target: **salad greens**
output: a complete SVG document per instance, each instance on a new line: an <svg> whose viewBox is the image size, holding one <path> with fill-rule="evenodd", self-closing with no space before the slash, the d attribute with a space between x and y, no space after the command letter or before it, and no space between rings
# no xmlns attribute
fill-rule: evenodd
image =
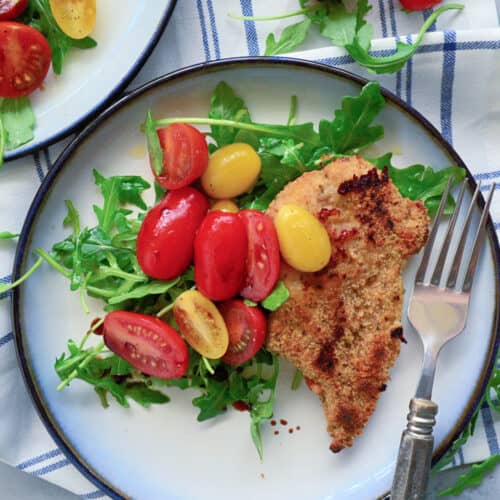
<svg viewBox="0 0 500 500"><path fill-rule="evenodd" d="M147 113L144 129L153 166L161 166L163 158L155 128L175 122L206 124L211 127L209 135L211 150L233 142L245 142L255 147L262 161L261 176L252 190L237 200L240 206L264 210L280 190L289 182L307 171L321 169L334 157L357 154L383 136L383 127L374 123L385 103L377 82L368 83L357 97L345 97L330 118L321 120L317 129L312 122L297 123L297 98L292 97L287 125L255 123L242 98L225 82L220 82L214 91L208 118L169 118L155 121L151 113ZM67 214L63 222L70 232L65 239L54 244L50 252L40 249L35 250L39 258L22 280L35 270L44 260L69 280L71 290L79 292L84 310L88 311L86 296L100 298L104 303L104 311L125 310L153 315L176 327L172 311L175 299L183 292L195 288L194 273L191 267L174 280L164 281L151 279L142 272L135 253L138 231L148 208L142 197L151 184L137 175L105 177L94 169L94 180L103 197L103 203L92 207L98 223L93 227L82 227L78 210L70 200L66 201ZM272 416L279 365L278 359L264 349L242 366L234 367L217 360L208 360L190 348L188 372L179 379L161 380L143 374L106 349L103 341L92 347L84 347L94 331L98 334L103 319L94 323L79 344L69 340L68 350L55 361L55 369L61 380L58 391L77 378L93 386L104 407L109 406L109 396L127 408L131 399L144 406L167 403L171 398L164 392L173 387L196 390L193 405L199 409L198 420L203 421L223 413L231 405L249 410L251 436L261 458L263 450L259 424ZM372 160L378 168L385 168L402 193L413 199L422 198L431 212L435 207L434 198L439 198L449 177L458 182L465 174L458 166L435 172L432 168L419 165L397 170L391 163L391 154ZM284 283L279 282L269 296L260 303L262 307L272 311L281 306L290 296ZM154 183L157 200L165 192ZM301 376L299 371L294 378L294 389L300 384ZM13 285L0 285L0 292L10 289Z"/></svg>
<svg viewBox="0 0 500 500"><path fill-rule="evenodd" d="M33 130L35 126L35 117L30 104L29 98L24 97L14 99L0 98L0 168L3 163L4 151L15 149L26 143L31 141L34 137Z"/></svg>
<svg viewBox="0 0 500 500"><path fill-rule="evenodd" d="M285 27L277 41L274 34L269 34L266 40L265 55L270 56L290 52L299 46L305 41L312 26L316 26L322 36L330 40L333 45L344 48L357 63L375 73L394 73L401 69L417 50L425 33L441 14L448 10L461 10L465 6L456 3L444 5L434 11L424 23L413 44L408 44L398 41L393 55L380 57L371 55L370 50L373 31L373 27L366 21L366 17L372 7L367 0L359 0L355 2L356 8L350 8L345 0L299 0L300 10L278 16L255 17L229 15L234 19L262 21L282 19L297 16L305 16L306 19Z"/></svg>
<svg viewBox="0 0 500 500"><path fill-rule="evenodd" d="M61 74L66 58L72 48L85 49L92 49L98 44L95 40L89 37L78 40L71 38L60 29L51 12L49 0L29 0L26 10L16 21L29 25L42 33L50 44L53 71L57 74ZM5 150L13 150L31 141L34 137L35 117L28 96L18 98L0 98L0 168L3 164Z"/></svg>
<svg viewBox="0 0 500 500"><path fill-rule="evenodd" d="M386 104L377 82L372 81L365 85L358 96L342 98L341 107L334 112L332 119L321 119L317 130L312 122L297 124L294 109L296 104L292 106L291 118L288 125L265 124L253 122L249 111L242 98L236 95L233 89L225 82L219 83L215 89L208 118L198 117L175 117L156 120L148 113L144 126L146 130L179 122L210 125L209 137L213 140L212 150L231 142L245 142L256 148L262 163L261 175L251 193L244 194L237 200L240 207L264 210L285 185L307 171L318 170L335 157L356 154L382 138L384 134L383 126L373 123ZM465 176L464 170L456 166L437 171L431 167L416 165L401 169L392 166L391 161L392 154L388 153L380 158L370 160L379 168L387 167L389 175L403 196L413 199L422 199L430 213L434 214L449 177L453 177L453 184L460 182ZM153 156L156 148L153 143L149 148L153 163L162 159ZM454 202L450 196L448 209L452 208Z"/></svg>
<svg viewBox="0 0 500 500"><path fill-rule="evenodd" d="M18 21L28 25L40 31L46 38L50 45L52 57L52 65L53 69L56 74L61 74L66 57L71 48L87 49L94 48L98 43L90 37L86 37L80 40L72 39L60 29L51 11L50 7L49 0L29 0L28 7Z"/></svg>
<svg viewBox="0 0 500 500"><path fill-rule="evenodd" d="M495 468L500 461L500 454L496 454L491 456L480 464L473 464L467 473L464 474L459 477L455 485L438 493L438 497L444 496L461 494L466 488L477 486L484 480L485 476Z"/></svg>

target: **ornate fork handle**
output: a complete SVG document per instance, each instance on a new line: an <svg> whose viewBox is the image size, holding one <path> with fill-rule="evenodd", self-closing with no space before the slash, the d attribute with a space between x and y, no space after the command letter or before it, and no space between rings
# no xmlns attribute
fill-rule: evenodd
<svg viewBox="0 0 500 500"><path fill-rule="evenodd" d="M410 401L410 411L407 417L408 422L407 428L402 435L391 494L391 500L422 500L425 496L431 463L434 439L432 434L438 407L434 402L425 399L415 398Z"/></svg>

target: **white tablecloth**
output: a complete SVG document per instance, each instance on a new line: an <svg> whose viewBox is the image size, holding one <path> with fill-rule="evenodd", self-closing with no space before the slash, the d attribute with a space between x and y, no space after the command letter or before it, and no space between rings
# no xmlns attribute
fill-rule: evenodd
<svg viewBox="0 0 500 500"><path fill-rule="evenodd" d="M461 12L449 12L442 16L424 39L424 43L410 63L397 74L379 77L380 82L425 115L455 148L478 179L483 179L485 188L500 176L498 141L500 133L500 31L495 0L464 0L465 10ZM129 88L134 88L154 77L194 63L233 56L258 55L264 53L265 37L270 31L277 32L295 20L284 20L261 23L236 21L226 17L229 12L250 15L267 15L297 10L297 0L178 0L174 14L157 47ZM7 293L0 297L0 458L26 471L62 485L86 498L100 498L104 496L71 465L49 436L34 409L22 381L15 354ZM8 163L0 173L0 230L20 231L29 203L66 140L36 154ZM375 28L373 50L391 50L397 40L410 41L430 12L407 14L401 11L397 0L372 0L373 9L369 17ZM475 435L456 457L453 464L476 462L499 452L500 417L484 406L481 410ZM295 56L337 66L367 77L373 77L354 63L343 50L331 46L319 36L313 36ZM0 282L9 282L15 247L15 242L0 242ZM492 209L495 226L500 229L500 195L496 195Z"/></svg>

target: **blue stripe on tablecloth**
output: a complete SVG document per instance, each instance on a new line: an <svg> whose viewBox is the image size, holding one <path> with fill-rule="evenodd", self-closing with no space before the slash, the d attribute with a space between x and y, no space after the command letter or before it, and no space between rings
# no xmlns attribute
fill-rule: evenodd
<svg viewBox="0 0 500 500"><path fill-rule="evenodd" d="M500 222L495 222L494 225L494 229L496 230L500 230Z"/></svg>
<svg viewBox="0 0 500 500"><path fill-rule="evenodd" d="M481 414L483 421L485 433L488 444L489 449L491 454L498 454L500 450L493 419L491 412L491 410L486 403L481 409Z"/></svg>
<svg viewBox="0 0 500 500"><path fill-rule="evenodd" d="M221 56L220 47L217 28L215 15L214 13L213 4L212 0L207 0L207 4L208 8L210 25L212 33L213 44L215 51L215 58L220 60Z"/></svg>
<svg viewBox="0 0 500 500"><path fill-rule="evenodd" d="M13 340L13 334L14 333L10 332L8 333L2 337L0 337L0 348L7 344L8 343Z"/></svg>
<svg viewBox="0 0 500 500"><path fill-rule="evenodd" d="M472 41L468 42L459 42L455 43L455 52L470 50L491 50L500 49L500 41ZM335 66L354 63L354 60L348 55L323 58L315 60L318 62ZM417 56L423 54L441 52L445 49L445 44L439 43L437 44L432 44L419 47L415 54ZM392 49L387 49L372 51L369 53L376 57L380 57L392 55L396 52L394 48Z"/></svg>
<svg viewBox="0 0 500 500"><path fill-rule="evenodd" d="M205 16L203 10L203 6L201 0L197 0L196 4L197 6L198 14L200 22L200 26L201 30L203 47L204 48L205 60L209 61L211 57L210 55L210 51L207 33L205 22Z"/></svg>
<svg viewBox="0 0 500 500"><path fill-rule="evenodd" d="M395 13L394 0L389 0L388 4L389 6L389 11L391 26L392 36L394 37L398 36L397 35L396 14Z"/></svg>
<svg viewBox="0 0 500 500"><path fill-rule="evenodd" d="M43 151L46 164L46 168L48 172L50 170L52 166L52 162L50 156L50 154L48 148L44 148Z"/></svg>
<svg viewBox="0 0 500 500"><path fill-rule="evenodd" d="M413 60L414 59L410 58L407 63L406 66L407 77L406 82L406 101L408 105L412 105L412 76L413 64ZM406 39L407 43L411 43L412 39L411 35L407 35Z"/></svg>
<svg viewBox="0 0 500 500"><path fill-rule="evenodd" d="M259 49L258 40L255 23L254 21L244 21L244 24L246 35L248 51L249 55L253 56L255 55L259 55ZM240 0L241 9L244 16L253 16L253 6L251 0Z"/></svg>
<svg viewBox="0 0 500 500"><path fill-rule="evenodd" d="M106 496L105 493L104 493L99 490L97 490L92 492L81 495L79 495L81 499L88 500L96 499L101 498Z"/></svg>
<svg viewBox="0 0 500 500"><path fill-rule="evenodd" d="M458 451L459 465L464 465L465 461L465 460L462 447L460 447Z"/></svg>
<svg viewBox="0 0 500 500"><path fill-rule="evenodd" d="M385 0L378 0L379 10L379 12L381 23L382 34L383 38L387 38L388 34L387 27L387 22L385 10Z"/></svg>
<svg viewBox="0 0 500 500"><path fill-rule="evenodd" d="M0 284L7 284L11 283L11 280L12 278L10 274L0 278ZM9 289L9 291L2 293L0 293L0 300L10 296L11 295L11 291Z"/></svg>
<svg viewBox="0 0 500 500"><path fill-rule="evenodd" d="M45 176L45 175L42 168L40 159L39 154L40 153L36 152L33 157L34 158L34 162L37 174L39 178L40 182L42 182Z"/></svg>
<svg viewBox="0 0 500 500"><path fill-rule="evenodd" d="M433 12L433 9L431 8L423 10L423 14L424 22L428 19ZM431 25L427 31L431 32L432 31L436 31L436 21L434 21Z"/></svg>
<svg viewBox="0 0 500 500"><path fill-rule="evenodd" d="M456 54L456 33L453 31L445 31L444 36L444 43L443 70L441 85L441 132L444 138L451 144L453 143L452 133L452 114L453 92L453 88L455 72Z"/></svg>
<svg viewBox="0 0 500 500"><path fill-rule="evenodd" d="M33 471L30 471L30 475L31 474L35 476L41 476L62 468L70 464L69 460L65 458L64 459L41 468Z"/></svg>
<svg viewBox="0 0 500 500"><path fill-rule="evenodd" d="M23 470L33 465L35 465L49 459L62 454L62 452L58 449L54 449L50 451L32 458L20 463L16 467L19 469Z"/></svg>
<svg viewBox="0 0 500 500"><path fill-rule="evenodd" d="M500 171L493 171L491 172L490 172L475 174L474 177L476 180L491 179L498 177L500 177Z"/></svg>

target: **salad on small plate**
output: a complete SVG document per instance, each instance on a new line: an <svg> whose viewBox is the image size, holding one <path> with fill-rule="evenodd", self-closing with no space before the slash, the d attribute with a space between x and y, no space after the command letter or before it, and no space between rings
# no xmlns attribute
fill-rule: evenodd
<svg viewBox="0 0 500 500"><path fill-rule="evenodd" d="M54 142L71 132L87 118L96 113L133 78L155 46L169 18L175 4L174 0L165 0L147 5L134 2L82 0L69 2L56 0L9 0L0 2L0 74L5 77L0 80L0 162L17 157Z"/></svg>
<svg viewBox="0 0 500 500"><path fill-rule="evenodd" d="M319 402L292 365L267 348L268 322L297 293L282 280L285 265L299 272L319 275L335 254L321 218L291 204L281 208L274 220L267 209L281 191L339 159L368 159L374 168L367 178L354 176L349 190L358 185L392 183L402 195L432 215L450 176L457 182L468 173L460 159L428 122L377 85L337 70L301 61L255 59L221 62L192 68L158 79L117 102L90 125L65 150L36 195L20 238L15 266L13 305L16 342L28 387L48 429L76 465L110 495L140 497L249 497L261 496L373 498L388 490L407 401L418 378L420 346L408 325L403 320L406 341L364 432L349 449L332 455ZM483 299L471 304L471 318L482 318L481 342L467 332L442 354L448 371L439 375L435 394L442 413L436 429L436 459L446 451L473 411L492 366L496 339L496 238L490 230L490 244L476 278ZM414 263L411 259L403 278L407 287L411 281Z"/></svg>

